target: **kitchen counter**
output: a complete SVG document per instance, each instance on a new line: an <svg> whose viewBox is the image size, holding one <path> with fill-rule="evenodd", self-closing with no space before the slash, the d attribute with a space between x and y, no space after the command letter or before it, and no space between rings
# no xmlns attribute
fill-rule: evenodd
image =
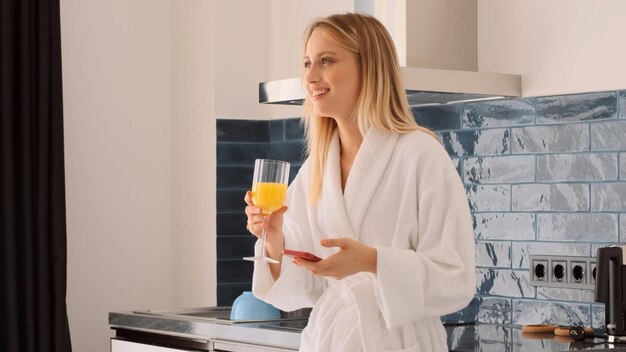
<svg viewBox="0 0 626 352"><path fill-rule="evenodd" d="M189 347L213 350L215 344L226 344L233 342L258 346L264 346L279 351L297 351L300 344L300 329L305 326L306 320L293 320L278 322L262 322L240 323L231 324L227 321L217 322L211 319L169 313L135 312L109 312L109 325L116 330L116 337L121 339L145 343L150 343L159 336L168 336L180 341L186 340L198 342L197 344ZM164 341L165 345L173 344L173 341ZM300 325L297 329L291 326L296 326L299 321Z"/></svg>
<svg viewBox="0 0 626 352"><path fill-rule="evenodd" d="M293 320L276 322L218 323L206 319L172 314L164 314L140 312L110 312L109 317L109 324L116 332L117 337L123 339L132 339L137 336L143 339L154 339L158 336L168 336L182 340L195 341L203 346L211 346L216 343L227 344L231 342L260 346L264 346L273 351L296 351L300 343L300 332L307 320ZM609 350L609 346L600 339L590 339L580 342L576 342L568 338L555 337L551 335L533 335L523 334L520 327L486 324L446 325L450 351L536 351ZM617 349L626 351L626 346Z"/></svg>
<svg viewBox="0 0 626 352"><path fill-rule="evenodd" d="M575 351L580 350L609 351L621 350L626 351L626 345L611 349L609 345L604 343L604 340L599 338L594 339L590 338L583 341L575 341L571 338L554 336L553 334L532 334L522 333L520 326L511 326L487 324L476 324L474 325L450 325L446 326L448 338L448 344L450 351L464 352L469 351L546 351Z"/></svg>

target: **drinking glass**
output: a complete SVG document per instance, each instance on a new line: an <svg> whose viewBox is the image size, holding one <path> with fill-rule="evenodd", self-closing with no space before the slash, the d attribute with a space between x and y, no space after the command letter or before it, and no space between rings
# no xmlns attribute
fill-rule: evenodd
<svg viewBox="0 0 626 352"><path fill-rule="evenodd" d="M252 188L252 201L255 206L261 210L263 217L263 229L261 239L261 255L252 257L244 257L243 260L258 261L263 261L269 263L278 263L280 262L266 256L265 242L268 223L270 215L284 205L287 191L290 166L288 162L276 160L264 159L256 159L255 164Z"/></svg>

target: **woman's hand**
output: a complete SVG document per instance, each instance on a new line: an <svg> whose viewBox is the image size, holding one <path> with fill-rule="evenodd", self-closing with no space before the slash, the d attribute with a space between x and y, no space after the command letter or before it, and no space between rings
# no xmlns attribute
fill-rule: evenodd
<svg viewBox="0 0 626 352"><path fill-rule="evenodd" d="M283 216L288 207L284 206L275 211L269 216L266 237L266 248L270 257L278 260L282 257L283 242L282 226L283 224ZM252 196L250 191L247 191L244 200L247 205L245 209L245 213L247 216L247 230L260 239L262 235L264 217L260 209L254 206L252 202Z"/></svg>
<svg viewBox="0 0 626 352"><path fill-rule="evenodd" d="M377 253L375 248L367 246L355 240L348 238L336 238L332 239L325 239L320 241L321 245L325 247L338 247L339 251L323 260L316 262L309 261L298 258L293 259L294 263L310 271L315 275L331 277L337 279L342 279L353 274L361 272L367 272L376 273L377 261Z"/></svg>

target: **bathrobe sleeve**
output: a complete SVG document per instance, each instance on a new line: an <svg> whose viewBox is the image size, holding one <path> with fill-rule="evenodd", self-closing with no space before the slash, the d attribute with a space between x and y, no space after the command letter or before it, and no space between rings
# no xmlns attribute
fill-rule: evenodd
<svg viewBox="0 0 626 352"><path fill-rule="evenodd" d="M416 169L417 212L416 217L418 233L417 243L415 249L403 249L383 247L377 247L376 297L387 328L393 328L422 318L440 316L454 312L463 308L469 303L475 292L475 268L473 227L467 200L463 185L447 153L439 145L435 145L413 165Z"/></svg>
<svg viewBox="0 0 626 352"><path fill-rule="evenodd" d="M308 271L292 263L290 257L283 256L281 267L281 273L278 279L274 280L269 269L269 265L263 262L254 262L254 268L252 290L255 296L267 302L284 311L291 311L302 308L313 307L325 289L326 284L323 278L314 276ZM284 218L283 229L285 248L311 252L315 252L308 215L308 210L306 197L308 168L308 163L304 162L297 176L289 187L286 203L288 208ZM256 254L262 253L260 239L255 246Z"/></svg>

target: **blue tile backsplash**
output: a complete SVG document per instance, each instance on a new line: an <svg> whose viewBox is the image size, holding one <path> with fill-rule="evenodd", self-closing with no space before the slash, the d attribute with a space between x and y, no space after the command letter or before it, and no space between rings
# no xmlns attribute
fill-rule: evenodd
<svg viewBox="0 0 626 352"><path fill-rule="evenodd" d="M538 288L529 285L528 255L545 255L595 256L597 248L626 241L626 91L605 92L503 100L440 106L412 107L417 122L436 131L453 160L464 183L473 219L476 244L476 285L478 293L468 308L442 318L449 322L474 321L514 325L547 323L591 325L600 329L604 319L604 305L593 302L593 290ZM303 159L303 131L297 118L273 121L217 120L218 198L218 305L229 305L243 289L249 289L252 264L241 261L240 256L252 253L252 241L246 232L242 197L250 182L253 159L263 157L285 159L293 163L292 180Z"/></svg>
<svg viewBox="0 0 626 352"><path fill-rule="evenodd" d="M251 185L255 158L271 158L291 161L290 180L294 178L302 162L303 143L303 132L298 119L276 120L271 121L218 119L216 128L217 132L217 190L216 194L217 214L217 302L220 306L229 306L240 293L251 288L252 263L243 261L241 257L252 255L255 238L246 231L246 218L243 212L245 205L243 197Z"/></svg>

